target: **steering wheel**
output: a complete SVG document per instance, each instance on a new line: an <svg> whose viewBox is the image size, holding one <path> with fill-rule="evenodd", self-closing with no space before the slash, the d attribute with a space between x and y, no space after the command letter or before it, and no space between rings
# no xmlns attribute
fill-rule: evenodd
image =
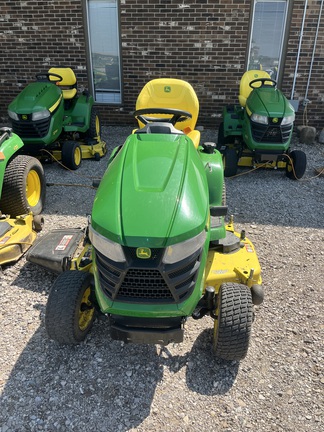
<svg viewBox="0 0 324 432"><path fill-rule="evenodd" d="M178 122L182 122L192 118L192 114L186 111L176 109L162 108L145 108L137 110L133 113L134 117L145 125L151 122L165 122L170 123L174 126ZM151 117L147 116L149 114L165 114L173 117L167 118Z"/></svg>
<svg viewBox="0 0 324 432"><path fill-rule="evenodd" d="M57 74L53 73L49 73L43 72L45 73L38 73L36 76L37 81L49 81L55 83L55 84L62 81L63 79L63 77ZM50 77L55 77L58 79L52 80L50 79Z"/></svg>
<svg viewBox="0 0 324 432"><path fill-rule="evenodd" d="M276 81L271 79L272 78L259 78L252 80L249 84L249 86L253 89L258 88L260 88L252 85L257 82L261 82L261 86L267 86L274 87L278 84L277 83ZM270 82L270 84L265 84L266 82Z"/></svg>

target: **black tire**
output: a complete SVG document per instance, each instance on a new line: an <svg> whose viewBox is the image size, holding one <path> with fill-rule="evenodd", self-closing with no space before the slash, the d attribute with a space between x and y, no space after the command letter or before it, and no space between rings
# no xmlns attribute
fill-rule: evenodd
<svg viewBox="0 0 324 432"><path fill-rule="evenodd" d="M222 149L220 148L225 145L224 128L224 123L222 122L219 126L218 133L217 148L218 150Z"/></svg>
<svg viewBox="0 0 324 432"><path fill-rule="evenodd" d="M25 155L18 155L11 160L6 167L0 203L0 208L2 213L11 215L12 218L32 211L34 215L40 214L45 204L46 190L46 184L44 170L42 165L39 160L33 157Z"/></svg>
<svg viewBox="0 0 324 432"><path fill-rule="evenodd" d="M76 170L80 167L82 159L82 153L80 145L77 141L67 141L63 143L62 150L62 164L66 167L72 170Z"/></svg>
<svg viewBox="0 0 324 432"><path fill-rule="evenodd" d="M59 275L51 289L47 304L45 318L45 326L49 337L58 342L64 344L77 344L81 342L85 339L91 328L95 317L95 308L92 302L93 295L92 281L93 277L90 273L78 271L65 271Z"/></svg>
<svg viewBox="0 0 324 432"><path fill-rule="evenodd" d="M213 346L215 355L220 358L226 360L242 360L246 355L248 350L251 331L253 318L253 307L251 291L247 286L235 283L225 283L221 285L218 297L216 314L219 316L215 321L214 326L214 335Z"/></svg>
<svg viewBox="0 0 324 432"><path fill-rule="evenodd" d="M233 148L227 148L225 152L223 160L224 166L224 176L227 177L231 177L236 175L237 173L237 168L238 158L236 150Z"/></svg>
<svg viewBox="0 0 324 432"><path fill-rule="evenodd" d="M101 134L101 122L98 110L94 107L92 107L90 117L90 121L88 133L88 137L91 139L97 138L97 136L100 140Z"/></svg>
<svg viewBox="0 0 324 432"><path fill-rule="evenodd" d="M290 152L286 167L286 176L291 179L296 180L301 179L305 173L307 164L306 155L303 151L299 150L295 150L291 152Z"/></svg>

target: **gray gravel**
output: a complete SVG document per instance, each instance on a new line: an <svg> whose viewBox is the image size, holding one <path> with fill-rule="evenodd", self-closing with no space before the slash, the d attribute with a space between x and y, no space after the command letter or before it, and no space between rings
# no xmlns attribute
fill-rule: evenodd
<svg viewBox="0 0 324 432"><path fill-rule="evenodd" d="M63 347L48 339L44 327L44 313L49 290L55 278L52 274L29 263L23 257L18 263L2 269L1 280L0 386L2 390L0 406L0 432L20 431L146 431L238 431L323 431L323 335L324 177L313 178L315 167L324 166L324 145L304 145L296 143L296 147L304 150L308 157L308 168L304 181L291 181L280 171L259 170L226 180L227 197L230 213L234 215L237 231L244 228L256 247L263 271L263 280L266 294L265 303L257 307L250 348L247 356L241 363L216 360L211 353L212 321L207 317L197 322L189 319L184 343L162 349L158 346L128 345L110 339L106 321L97 321L85 343L75 347ZM41 235L54 228L85 226L86 214L90 213L95 192L92 188L52 186L47 188L47 203L44 211L45 227ZM67 172L55 164L44 166L49 183L75 183L91 186L93 177L102 175L106 167L108 156L99 161L85 160L78 172ZM110 127L104 130L110 148L123 142L132 127ZM207 130L202 133L202 141L216 141L216 131Z"/></svg>

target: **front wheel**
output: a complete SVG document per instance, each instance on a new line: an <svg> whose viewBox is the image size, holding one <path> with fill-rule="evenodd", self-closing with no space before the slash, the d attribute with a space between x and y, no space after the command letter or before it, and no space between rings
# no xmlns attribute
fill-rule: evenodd
<svg viewBox="0 0 324 432"><path fill-rule="evenodd" d="M299 150L295 150L291 152L288 154L289 158L286 165L286 176L291 179L296 180L301 179L303 176L306 170L307 163L306 159L306 155L303 151Z"/></svg>
<svg viewBox="0 0 324 432"><path fill-rule="evenodd" d="M214 323L214 332L213 345L215 356L226 360L242 360L246 355L248 350L251 331L253 318L253 306L251 292L247 286L236 283L223 283L220 288L217 300L217 307L216 312L217 318Z"/></svg>
<svg viewBox="0 0 324 432"><path fill-rule="evenodd" d="M88 137L91 139L97 138L100 139L101 133L101 122L98 110L94 107L92 107L90 117L90 123L88 133Z"/></svg>
<svg viewBox="0 0 324 432"><path fill-rule="evenodd" d="M91 328L95 317L95 307L93 301L92 275L90 273L78 271L67 271L60 274L56 280L50 292L47 304L45 318L45 327L50 338L62 344L77 344L81 342L85 339Z"/></svg>
<svg viewBox="0 0 324 432"><path fill-rule="evenodd" d="M31 212L35 215L40 214L45 203L46 191L46 186L44 170L42 165L39 160L33 157L25 155L18 155L9 162L6 168L3 183L0 205L2 213L9 214L13 217Z"/></svg>
<svg viewBox="0 0 324 432"><path fill-rule="evenodd" d="M78 142L74 141L67 141L63 143L62 150L62 164L66 167L72 170L76 170L80 167L82 159L82 153L81 148Z"/></svg>

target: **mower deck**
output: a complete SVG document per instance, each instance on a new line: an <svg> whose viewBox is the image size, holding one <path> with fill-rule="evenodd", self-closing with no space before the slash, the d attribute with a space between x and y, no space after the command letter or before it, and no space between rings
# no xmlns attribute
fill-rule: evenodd
<svg viewBox="0 0 324 432"><path fill-rule="evenodd" d="M234 227L232 221L226 225L226 237L223 242L215 245L211 245L208 255L206 267L206 271L205 286L213 286L218 293L220 285L225 282L233 282L243 284L250 288L254 285L261 285L261 270L255 249L251 241L246 237L244 232L238 233L234 231Z"/></svg>
<svg viewBox="0 0 324 432"><path fill-rule="evenodd" d="M7 216L2 217L0 220L0 265L8 264L8 263L16 261L27 251L36 239L36 233L33 228L33 215L31 214L19 216L14 219Z"/></svg>

